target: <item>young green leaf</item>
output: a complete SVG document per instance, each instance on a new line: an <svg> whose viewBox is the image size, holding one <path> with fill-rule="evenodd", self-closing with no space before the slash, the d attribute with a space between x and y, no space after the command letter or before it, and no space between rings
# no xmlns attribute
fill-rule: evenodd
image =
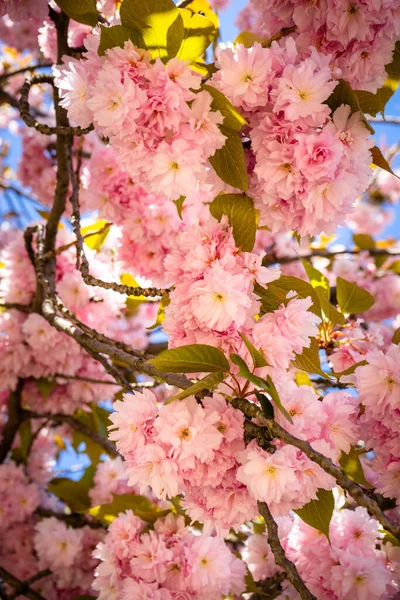
<svg viewBox="0 0 400 600"><path fill-rule="evenodd" d="M182 220L182 209L186 196L181 195L178 199L173 201L176 206L179 218Z"/></svg>
<svg viewBox="0 0 400 600"><path fill-rule="evenodd" d="M243 334L239 334L249 352L252 358L254 367L259 368L269 366L267 362L264 357L259 350L257 350L248 338Z"/></svg>
<svg viewBox="0 0 400 600"><path fill-rule="evenodd" d="M212 346L203 344L193 344L173 349L163 351L156 357L146 362L151 364L158 369L169 372L184 373L205 372L209 373L214 372L222 372L229 371L229 363L222 351Z"/></svg>
<svg viewBox="0 0 400 600"><path fill-rule="evenodd" d="M318 344L315 338L311 338L310 346L309 348L305 348L301 354L296 354L296 358L291 362L296 368L309 373L319 374L326 379L330 379L329 375L322 370L319 355L319 349Z"/></svg>
<svg viewBox="0 0 400 600"><path fill-rule="evenodd" d="M107 220L99 220L94 223L85 227L81 228L81 233L84 237L88 234L94 234L85 238L84 243L90 248L96 251L99 251L103 245L109 233L111 225Z"/></svg>
<svg viewBox="0 0 400 600"><path fill-rule="evenodd" d="M226 215L232 230L236 245L244 251L252 251L255 242L256 228L256 215L253 202L251 198L244 194L221 194L214 199L210 206L210 212L216 219L221 220L222 216Z"/></svg>
<svg viewBox="0 0 400 600"><path fill-rule="evenodd" d="M184 36L184 28L182 16L172 0L123 0L120 9L120 16L122 25L126 28L136 30L141 35L143 42L145 48L152 54L153 58L169 59L174 57L178 52Z"/></svg>
<svg viewBox="0 0 400 600"><path fill-rule="evenodd" d="M57 4L65 14L75 21L94 27L97 26L99 14L96 8L96 0L56 0Z"/></svg>
<svg viewBox="0 0 400 600"><path fill-rule="evenodd" d="M340 456L339 463L341 467L344 472L350 479L359 484L363 486L369 488L374 487L367 481L365 477L360 459L354 447L352 446L348 454L342 451Z"/></svg>
<svg viewBox="0 0 400 600"><path fill-rule="evenodd" d="M123 494L119 495L113 494L113 500L109 503L101 505L91 508L88 513L108 524L114 520L120 513L129 510L146 522L152 524L159 518L167 515L170 511L169 509L161 510L151 503L149 499L144 496L132 494Z"/></svg>
<svg viewBox="0 0 400 600"><path fill-rule="evenodd" d="M179 8L179 12L182 19L183 27L183 36L177 52L177 57L181 60L186 60L192 63L201 58L210 44L217 38L219 24L217 15L212 11L207 9L198 11L189 6L184 8Z"/></svg>
<svg viewBox="0 0 400 600"><path fill-rule="evenodd" d="M136 30L127 28L122 25L116 25L111 27L107 27L103 25L100 25L101 34L100 37L100 42L98 50L98 55L103 56L108 49L116 47L123 47L126 41L131 40L137 47L143 47L144 43L141 34Z"/></svg>
<svg viewBox="0 0 400 600"><path fill-rule="evenodd" d="M152 330L162 325L162 324L164 320L165 313L165 309L170 303L170 298L167 296L163 296L161 299L157 313L156 320L152 325L146 328L148 330Z"/></svg>
<svg viewBox="0 0 400 600"><path fill-rule="evenodd" d="M265 394L255 391L255 394L258 400L265 415L269 418L274 419L275 417L274 409L272 404Z"/></svg>
<svg viewBox="0 0 400 600"><path fill-rule="evenodd" d="M55 387L57 382L53 379L40 378L35 380L35 382L42 396L46 401L48 400L51 393Z"/></svg>
<svg viewBox="0 0 400 600"><path fill-rule="evenodd" d="M192 385L192 386L175 395L170 397L165 404L169 403L174 400L181 400L198 393L206 389L211 390L224 380L225 376L223 372L215 372L211 373Z"/></svg>
<svg viewBox="0 0 400 600"><path fill-rule="evenodd" d="M328 299L330 295L330 289L329 282L326 276L324 275L318 270L308 261L305 259L301 259L301 261L309 279L311 285L314 289L319 287L323 289Z"/></svg>
<svg viewBox="0 0 400 600"><path fill-rule="evenodd" d="M89 495L89 491L93 485L93 480L96 468L88 467L83 476L79 481L74 481L71 479L62 477L53 479L48 486L48 491L64 501L70 508L74 512L83 512L89 509L91 502Z"/></svg>
<svg viewBox="0 0 400 600"><path fill-rule="evenodd" d="M230 356L231 361L239 367L239 376L243 377L258 387L267 391L278 408L289 422L293 425L293 421L286 409L282 404L278 393L275 386L272 381L269 375L266 380L251 373L245 362L239 355L232 353Z"/></svg>
<svg viewBox="0 0 400 600"><path fill-rule="evenodd" d="M374 240L371 235L365 234L354 234L353 236L353 240L357 247L361 249L371 249L375 248L376 245Z"/></svg>
<svg viewBox="0 0 400 600"><path fill-rule="evenodd" d="M213 96L212 109L216 111L220 111L224 118L223 125L228 128L238 131L242 130L243 125L247 124L246 120L228 99L225 95L216 88L208 85L204 85L201 87Z"/></svg>
<svg viewBox="0 0 400 600"><path fill-rule="evenodd" d="M383 155L380 149L376 146L374 146L370 151L372 155L372 158L373 164L377 166L398 178L399 178L390 166L390 165Z"/></svg>
<svg viewBox="0 0 400 600"><path fill-rule="evenodd" d="M247 192L248 186L248 177L245 162L244 151L241 138L237 132L222 125L219 128L226 138L226 142L222 148L216 151L214 155L209 158L210 163L219 177L226 183Z"/></svg>
<svg viewBox="0 0 400 600"><path fill-rule="evenodd" d="M368 310L374 303L374 298L368 291L360 287L355 282L350 282L338 276L336 285L337 287L337 297L338 303L343 313L349 314L362 312Z"/></svg>
<svg viewBox="0 0 400 600"><path fill-rule="evenodd" d="M329 530L334 508L334 498L331 490L319 489L317 492L317 500L312 500L300 509L294 511L304 522L323 533L329 541Z"/></svg>
<svg viewBox="0 0 400 600"><path fill-rule="evenodd" d="M395 330L395 331L392 338L392 343L398 345L400 342L400 327Z"/></svg>

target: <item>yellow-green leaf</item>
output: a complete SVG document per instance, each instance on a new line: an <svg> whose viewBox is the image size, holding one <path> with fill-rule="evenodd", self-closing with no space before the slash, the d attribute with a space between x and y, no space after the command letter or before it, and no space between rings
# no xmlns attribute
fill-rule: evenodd
<svg viewBox="0 0 400 600"><path fill-rule="evenodd" d="M392 343L398 345L400 342L400 327L397 329L396 329L393 335L392 339Z"/></svg>
<svg viewBox="0 0 400 600"><path fill-rule="evenodd" d="M253 248L255 242L256 228L256 215L253 202L251 198L244 194L221 194L214 199L210 206L210 212L216 219L221 220L222 216L226 215L232 230L236 245L244 251L250 252Z"/></svg>
<svg viewBox="0 0 400 600"><path fill-rule="evenodd" d="M169 398L165 404L170 403L171 401L184 399L192 395L194 395L206 389L211 390L224 380L225 375L221 372L213 372L203 378L188 388L173 396Z"/></svg>
<svg viewBox="0 0 400 600"><path fill-rule="evenodd" d="M371 235L367 234L354 234L353 236L353 240L357 247L361 249L370 249L375 248L376 245L374 240Z"/></svg>
<svg viewBox="0 0 400 600"><path fill-rule="evenodd" d="M240 135L235 131L224 126L220 126L221 131L226 138L226 142L222 148L216 151L214 155L209 158L211 164L217 174L225 183L242 190L246 192L248 188L248 178L242 141Z"/></svg>
<svg viewBox="0 0 400 600"><path fill-rule="evenodd" d="M388 162L383 155L380 149L376 146L374 146L370 151L372 155L373 164L388 172L398 178L400 178L394 172L390 166Z"/></svg>
<svg viewBox="0 0 400 600"><path fill-rule="evenodd" d="M344 453L342 450L339 462L341 468L348 477L353 481L363 486L369 488L374 487L367 481L365 477L360 459L353 445L348 453Z"/></svg>
<svg viewBox="0 0 400 600"><path fill-rule="evenodd" d="M350 282L338 276L336 284L338 303L343 313L349 314L363 312L369 309L374 303L374 297L367 291L360 287L355 282Z"/></svg>
<svg viewBox="0 0 400 600"><path fill-rule="evenodd" d="M143 47L144 43L141 35L138 31L125 27L122 25L116 25L111 27L107 27L103 25L100 25L101 34L100 38L100 42L98 50L98 53L101 57L109 49L117 46L123 48L126 41L131 40L133 44L139 47Z"/></svg>
<svg viewBox="0 0 400 600"><path fill-rule="evenodd" d="M305 371L308 373L318 374L325 378L329 380L329 375L322 370L319 355L319 349L318 344L315 338L311 338L310 348L305 348L301 354L296 354L296 358L292 362L293 366L300 370Z"/></svg>
<svg viewBox="0 0 400 600"><path fill-rule="evenodd" d="M176 56L181 60L187 60L192 63L200 59L210 44L217 37L219 24L217 15L212 10L208 2L201 0L197 0L192 2L184 8L180 8L179 12L182 19L184 31L181 43Z"/></svg>
<svg viewBox="0 0 400 600"><path fill-rule="evenodd" d="M51 481L48 486L48 491L64 501L70 508L74 512L82 512L87 510L90 506L91 501L89 497L89 491L93 484L93 480L95 472L94 467L89 467L85 472L82 478L78 482L68 478L56 478Z"/></svg>
<svg viewBox="0 0 400 600"><path fill-rule="evenodd" d="M240 333L240 336L249 352L252 358L254 367L257 368L269 366L267 362L261 352L255 348L251 342L245 335Z"/></svg>
<svg viewBox="0 0 400 600"><path fill-rule="evenodd" d="M329 530L334 508L334 498L331 490L319 489L317 492L317 500L312 500L300 509L294 511L304 522L323 533L329 541Z"/></svg>
<svg viewBox="0 0 400 600"><path fill-rule="evenodd" d="M65 14L66 14L72 19L78 22L94 27L97 25L99 13L96 8L96 0L56 0L57 4Z"/></svg>
<svg viewBox="0 0 400 600"><path fill-rule="evenodd" d="M223 125L228 128L238 131L248 122L233 105L224 94L214 87L207 85L203 85L201 89L203 89L210 93L213 98L212 104L211 106L213 110L220 111L224 118Z"/></svg>
<svg viewBox="0 0 400 600"><path fill-rule="evenodd" d="M86 245L90 248L96 251L99 251L106 239L110 230L111 224L106 220L99 220L94 223L85 227L81 228L81 235L86 236L84 240ZM87 234L91 234L88 237Z"/></svg>
<svg viewBox="0 0 400 600"><path fill-rule="evenodd" d="M111 522L121 513L130 510L138 517L150 524L154 523L158 518L166 516L171 510L160 510L157 506L153 505L149 499L141 495L129 494L125 494L117 495L113 494L113 500L109 503L91 508L88 512L93 516L107 523Z"/></svg>
<svg viewBox="0 0 400 600"><path fill-rule="evenodd" d="M156 320L154 324L146 328L148 330L152 330L162 325L162 324L164 320L165 313L165 309L170 303L170 298L167 296L163 296L159 304L159 307L157 313Z"/></svg>
<svg viewBox="0 0 400 600"><path fill-rule="evenodd" d="M151 364L158 369L164 371L182 373L206 372L208 373L229 371L229 363L222 351L212 346L203 344L193 344L173 349L163 351L156 357L146 362Z"/></svg>

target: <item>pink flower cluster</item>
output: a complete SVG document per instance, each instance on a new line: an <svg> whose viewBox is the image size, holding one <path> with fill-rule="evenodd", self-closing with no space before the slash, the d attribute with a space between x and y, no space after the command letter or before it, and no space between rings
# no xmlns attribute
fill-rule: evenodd
<svg viewBox="0 0 400 600"><path fill-rule="evenodd" d="M179 247L168 255L165 261L165 267L169 280L175 283L175 288L170 294L170 303L167 309L163 329L169 336L170 347L194 343L203 343L220 346L227 350L235 344L242 345L238 332L250 332L254 324L254 317L260 309L253 292L255 280L264 285L278 278L280 273L278 269L268 269L261 266L262 255L241 251L236 247L232 232L224 218L220 223L211 217L204 227L194 225L179 236Z"/></svg>
<svg viewBox="0 0 400 600"><path fill-rule="evenodd" d="M278 519L280 539L289 558L294 561L304 582L317 599L346 600L375 600L396 597L399 588L398 561L389 561L386 552L386 544L382 545L382 538L378 522L370 517L365 508L357 507L354 511L344 509L335 511L330 524L330 542L316 530L310 527L298 518L283 517ZM256 581L262 580L280 571L275 565L274 558L268 543L266 534L253 534L248 538L243 556ZM279 599L298 597L291 585L283 583L283 592ZM383 549L378 549L376 545L381 545Z"/></svg>
<svg viewBox="0 0 400 600"><path fill-rule="evenodd" d="M235 474L239 464L236 457L239 452L244 450L243 431L243 415L228 405L219 393L207 398L199 405L193 397L158 408L155 395L149 390L133 395L124 395L124 402L118 401L113 404L115 412L111 414L110 439L116 441L118 449L126 460L129 484L138 485L142 494L149 485L158 498L171 498L184 491L185 495L183 506L192 519L204 523L208 532L215 526L220 531L229 531L230 527L238 528L246 520L257 513L256 504L250 497L244 485L237 481Z"/></svg>
<svg viewBox="0 0 400 600"><path fill-rule="evenodd" d="M358 367L355 372L356 385L359 393L357 400L361 403L365 410L360 419L362 435L367 449L373 448L376 458L372 461L372 466L379 474L376 484L378 490L387 497L400 499L400 446L398 432L400 421L400 379L399 375L400 347L391 343L385 351L376 349L366 354L367 365Z"/></svg>
<svg viewBox="0 0 400 600"><path fill-rule="evenodd" d="M75 529L55 517L50 517L40 521L35 525L34 545L38 558L39 569L50 569L54 580L60 589L68 589L75 590L78 594L81 590L89 591L93 580L93 572L98 563L96 559L91 557L97 545L104 537L104 531L86 526Z"/></svg>
<svg viewBox="0 0 400 600"><path fill-rule="evenodd" d="M236 478L247 486L252 496L257 500L266 501L274 514L285 516L290 511L301 507L311 500L316 498L318 488L331 489L335 484L334 479L293 446L285 444L277 440L272 442L276 449L272 454L263 449L253 440L238 457L241 464ZM282 402L293 420L293 426L280 413L276 415L276 420L288 431L297 437L309 441L315 449L337 462L342 450L348 452L352 444L356 444L360 435L357 423L358 403L346 392L334 392L326 395L321 401L312 387L305 386L297 387L293 381L287 380L282 382L279 389Z"/></svg>
<svg viewBox="0 0 400 600"><path fill-rule="evenodd" d="M305 57L310 56L310 48L316 47L321 55L328 55L332 65L342 71L344 79L355 89L361 89L375 93L383 84L386 78L385 65L391 62L395 44L400 32L400 16L398 3L394 0L384 0L377 2L366 0L325 0L310 3L306 0L251 0L250 6L245 9L253 23L247 23L261 35L270 37L285 27L296 26L294 36L301 55Z"/></svg>
<svg viewBox="0 0 400 600"><path fill-rule="evenodd" d="M289 38L283 47L274 42L270 48L264 48L257 42L249 49L241 44L219 51L217 64L219 68L212 81L237 107L246 111L250 127L251 149L254 154L255 164L250 184L250 192L260 213L260 225L265 225L274 231L294 229L303 235L313 235L322 230L330 234L352 209L356 197L366 189L370 174L369 132L358 113L351 114L350 106L342 105L331 115L326 101L336 86L340 73L331 71L329 56L322 55L313 48L310 56L306 58L299 54L294 41Z"/></svg>
<svg viewBox="0 0 400 600"><path fill-rule="evenodd" d="M275 514L287 514L289 510L301 507L316 496L318 488L333 488L334 480L296 448L276 441L273 454L258 447L254 439L245 449L243 438L243 415L228 404L220 394L204 398L199 405L193 397L157 408L156 399L152 392L146 390L134 395L124 395L124 402L116 401L113 406L115 411L111 416L110 437L126 460L129 484L138 485L142 493L149 485L158 498L171 498L181 493L185 494L182 505L191 518L204 524L207 532L215 528L222 534L257 515L256 500L267 501ZM281 397L294 422L291 426L281 414L276 418L284 427L296 435L311 442L314 448L337 461L341 451L349 452L351 444L356 444L359 438L357 422L358 404L348 393L336 392L329 394L321 402L312 387L297 387L291 380L282 382Z"/></svg>
<svg viewBox="0 0 400 600"><path fill-rule="evenodd" d="M244 591L245 564L231 552L220 538L194 534L185 524L184 517L171 514L156 521L152 530L144 532L145 523L129 510L117 517L110 526L104 543L99 544L95 554L101 560L93 587L99 593L98 600L220 600L222 595L226 596L231 593L239 595Z"/></svg>
<svg viewBox="0 0 400 600"><path fill-rule="evenodd" d="M88 50L83 61L69 59L65 66L59 69L56 81L63 98L62 103L72 121L84 128L93 122L97 131L108 137L117 154L119 164L140 184L144 183L149 191L174 199L190 194L206 176L207 158L224 145L225 139L218 126L224 120L220 112L211 110L212 96L206 91L193 92L201 85L201 76L190 69L189 63L175 58L164 65L159 58L152 62L150 53L136 47L129 41L125 43L124 48L115 47L107 51L102 58L97 53L99 38L94 37L85 41Z"/></svg>
<svg viewBox="0 0 400 600"><path fill-rule="evenodd" d="M24 522L35 510L38 506L40 501L40 489L36 483L30 483L25 473L22 465L17 466L14 462L0 464L0 488L1 492L0 499L0 528L3 532L11 526Z"/></svg>

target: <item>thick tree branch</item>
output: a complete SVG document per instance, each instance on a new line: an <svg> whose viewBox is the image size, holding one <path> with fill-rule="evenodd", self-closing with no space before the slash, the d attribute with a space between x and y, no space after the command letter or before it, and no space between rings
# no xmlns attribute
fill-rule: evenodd
<svg viewBox="0 0 400 600"><path fill-rule="evenodd" d="M258 509L260 513L264 518L266 524L268 535L268 542L274 555L276 564L282 568L286 573L288 579L296 590L297 590L302 600L317 600L315 596L309 591L301 577L294 563L287 558L279 538L278 527L269 509L268 505L264 502L258 502Z"/></svg>
<svg viewBox="0 0 400 600"><path fill-rule="evenodd" d="M21 397L23 386L23 379L19 378L17 384L16 389L9 394L7 409L8 409L7 416L8 418L3 433L2 441L0 445L0 463L3 463L12 447L16 435L19 427L22 421Z"/></svg>
<svg viewBox="0 0 400 600"><path fill-rule="evenodd" d="M19 589L23 589L23 595L30 600L46 600L42 595L35 591L26 583L17 578L8 571L1 566L0 567L0 577L4 582L8 584L16 590Z"/></svg>
<svg viewBox="0 0 400 600"><path fill-rule="evenodd" d="M269 432L271 439L278 438L288 444L295 446L314 462L318 464L323 470L335 478L336 482L360 505L365 507L381 524L385 530L387 530L400 540L400 526L389 519L385 515L374 498L371 498L362 487L347 477L339 467L335 465L331 459L318 452L307 442L297 438L285 430L277 423L272 419L266 417L260 408L256 405L244 399L237 398L232 401L233 406L239 409L249 418L256 418L261 426L265 426Z"/></svg>

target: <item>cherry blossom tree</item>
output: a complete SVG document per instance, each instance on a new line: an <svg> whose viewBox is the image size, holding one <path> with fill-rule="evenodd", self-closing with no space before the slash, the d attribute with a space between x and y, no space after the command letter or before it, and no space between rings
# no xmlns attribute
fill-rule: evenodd
<svg viewBox="0 0 400 600"><path fill-rule="evenodd" d="M218 600L227 599L382 600L400 598L400 443L400 244L384 235L400 195L399 175L393 170L400 145L378 147L373 139L375 121L400 121L385 115L385 106L398 87L400 73L400 5L394 0L252 0L236 17L241 34L230 44L221 43L218 14L228 3L224 0L81 0L0 0L1 70L0 74L1 126L6 133L1 145L0 188L8 207L0 228L0 599L47 600ZM74 457L78 471L61 467L66 454ZM12 152L18 139L21 149L17 165Z"/></svg>

